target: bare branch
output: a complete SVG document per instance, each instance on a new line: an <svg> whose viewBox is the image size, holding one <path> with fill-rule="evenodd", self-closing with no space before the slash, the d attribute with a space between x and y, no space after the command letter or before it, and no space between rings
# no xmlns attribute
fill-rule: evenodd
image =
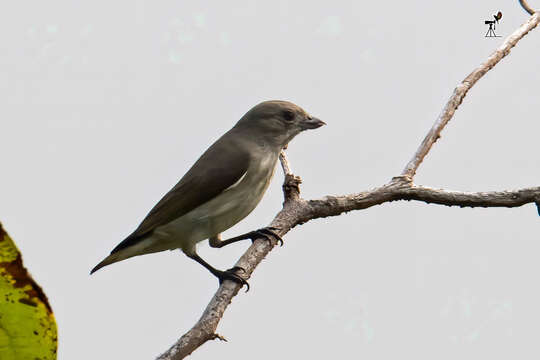
<svg viewBox="0 0 540 360"><path fill-rule="evenodd" d="M184 358L207 341L222 337L215 333L218 324L222 317L224 312L241 288L238 283L229 280L225 280L214 295L198 322L185 334L166 352L157 358L160 360L176 360ZM275 246L275 242L271 243L265 239L257 239L238 261L235 266L239 266L245 269L245 275L249 278L256 267ZM271 225L287 231L277 231L280 236L283 236L293 225L289 225L293 217L284 213L286 207L291 208L290 206L285 206L283 210L277 215Z"/></svg>
<svg viewBox="0 0 540 360"><path fill-rule="evenodd" d="M434 144L440 137L441 132L453 116L455 112L472 86L503 58L510 53L511 48L515 46L519 40L525 36L528 32L537 26L540 20L540 13L534 13L532 17L511 35L507 38L501 46L489 56L489 58L464 79L455 89L435 123L426 136L418 149L401 174L413 179L416 172L419 166Z"/></svg>
<svg viewBox="0 0 540 360"><path fill-rule="evenodd" d="M540 203L540 187L528 188L514 191L484 192L469 193L434 189L420 186L416 186L402 177L396 177L390 183L369 191L343 196L327 196L318 200L306 200L298 198L285 203L284 207L278 214L270 225L279 228L278 235L283 236L295 226L317 218L336 216L348 211L364 209L387 202L401 200L416 200L430 203L450 206L473 207L516 207L531 203ZM183 336L165 353L157 359L164 360L173 360L182 359L207 341L222 337L214 333L226 309L241 288L240 284L230 281L224 281L212 299L201 317L194 327ZM263 239L257 239L235 265L244 268L249 278L257 266L276 245Z"/></svg>
<svg viewBox="0 0 540 360"><path fill-rule="evenodd" d="M468 193L434 189L414 185L412 180L419 166L460 104L470 88L488 71L507 55L515 44L540 22L540 14L535 12L530 19L509 37L503 43L481 66L473 71L456 89L437 120L416 152L413 158L407 165L401 175L393 178L389 183L369 191L342 196L329 196L316 200L305 200L300 197L299 185L302 179L293 175L284 152L279 155L285 177L283 188L285 200L282 209L276 216L270 226L280 229L276 232L282 237L295 226L317 218L340 215L344 212L363 209L387 202L399 200L414 200L451 206L490 207L514 207L535 202L540 212L540 187L509 191ZM160 356L157 360L176 360L184 358L207 341L224 338L216 333L217 327L226 309L243 285L226 279L214 295L198 322L166 352ZM248 279L258 265L276 245L276 241L270 242L264 239L256 239L235 265L244 268Z"/></svg>
<svg viewBox="0 0 540 360"><path fill-rule="evenodd" d="M511 191L485 192L462 192L418 186L408 183L393 181L386 185L367 192L342 196L330 196L317 200L311 200L307 202L309 209L306 209L305 218L312 219L331 216L337 216L348 211L364 209L390 201L405 200L415 200L433 204L466 207L518 207L523 205L540 201L540 187L534 187Z"/></svg>
<svg viewBox="0 0 540 360"><path fill-rule="evenodd" d="M531 8L527 3L525 0L519 0L520 3L523 8L531 15L533 15L536 11Z"/></svg>
<svg viewBox="0 0 540 360"><path fill-rule="evenodd" d="M292 175L292 172L290 168L290 165L287 158L286 154L284 150L283 149L280 153L279 158L283 171L285 175Z"/></svg>
<svg viewBox="0 0 540 360"><path fill-rule="evenodd" d="M540 201L540 187L535 187L522 189L511 191L485 192L461 192L430 188L418 186L415 186L402 192L402 199L407 200L416 200L430 203L450 206L471 207L505 207L509 208L518 207L523 205Z"/></svg>

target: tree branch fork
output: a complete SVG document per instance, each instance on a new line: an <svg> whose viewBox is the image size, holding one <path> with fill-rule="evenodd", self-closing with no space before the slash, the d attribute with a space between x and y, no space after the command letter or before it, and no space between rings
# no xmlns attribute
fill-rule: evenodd
<svg viewBox="0 0 540 360"><path fill-rule="evenodd" d="M418 168L436 141L441 137L441 133L472 86L502 59L510 53L510 49L530 31L540 23L540 12L532 12L530 19L508 37L503 43L488 59L472 72L458 85L438 118L401 174L392 178L388 183L370 190L342 196L326 196L320 199L306 200L300 196L301 179L293 174L285 153L281 153L280 160L285 176L283 187L284 199L283 207L269 225L280 230L275 231L282 237L296 226L315 219L334 216L354 210L361 210L392 201L411 200L440 205L466 207L503 207L512 208L535 202L540 216L540 186L508 191L476 192L462 192L431 188L414 184L414 176ZM207 341L217 339L226 340L215 331L227 307L240 290L243 285L226 279L221 285L206 308L198 322L170 348L156 359L161 360L174 360L183 359ZM278 241L259 238L248 248L235 265L244 269L239 275L249 279L254 270L276 245ZM520 0L522 5L527 3Z"/></svg>
<svg viewBox="0 0 540 360"><path fill-rule="evenodd" d="M276 232L282 237L296 226L315 219L336 216L349 211L365 209L388 202L403 200L413 200L433 204L464 207L517 207L531 203L536 203L540 211L540 186L510 191L472 192L463 192L438 189L415 185L409 177L401 175L393 178L385 185L363 192L340 196L326 196L319 199L309 200L303 199L300 195L300 187L301 179L289 172L285 174L285 180L283 185L284 201L283 208L275 217L269 226L280 229ZM191 330L186 333L179 341L157 359L183 359L206 341L215 339L226 340L216 333L217 326L231 300L241 290L241 285L231 281L225 281L218 290L210 302L200 319ZM241 275L249 278L257 266L277 244L277 240L270 242L266 239L261 238L256 240L235 265L246 269ZM287 161L283 152L280 158ZM283 171L290 171L288 167Z"/></svg>

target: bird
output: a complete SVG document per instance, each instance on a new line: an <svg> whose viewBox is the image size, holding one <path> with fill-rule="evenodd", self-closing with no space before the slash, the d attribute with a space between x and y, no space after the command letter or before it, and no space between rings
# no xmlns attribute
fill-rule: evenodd
<svg viewBox="0 0 540 360"><path fill-rule="evenodd" d="M207 239L211 247L219 248L238 241L260 237L273 237L282 242L275 228L267 227L225 240L221 239L221 233L235 225L252 212L261 200L273 176L280 153L296 135L306 130L319 128L326 123L311 115L290 101L272 100L260 103L249 110L233 127L210 146L171 190L154 206L136 229L113 249L109 255L91 270L91 274L105 266L136 256L168 250L180 249L183 253L203 266L218 278L220 284L227 279L246 285L249 290L249 284L237 273L245 269L236 267L223 271L216 269L200 257L196 251L196 244Z"/></svg>

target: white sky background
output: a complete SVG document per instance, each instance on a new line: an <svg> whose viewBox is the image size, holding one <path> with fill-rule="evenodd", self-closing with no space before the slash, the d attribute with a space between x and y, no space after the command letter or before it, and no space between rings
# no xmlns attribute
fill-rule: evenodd
<svg viewBox="0 0 540 360"><path fill-rule="evenodd" d="M139 257L107 267L90 277L88 271L137 226L153 205L178 181L198 156L255 104L266 99L290 99L329 125L301 135L290 144L289 156L294 172L303 177L303 197L310 198L361 191L380 185L401 172L457 84L529 17L516 1L295 1L206 2L194 1L63 1L4 2L0 14L0 220L22 250L25 264L45 290L55 311L60 335L59 359L154 359L196 322L217 287L217 280L206 270L177 251ZM472 359L503 358L538 359L537 335L540 319L538 283L540 218L532 204L516 209L459 209L413 202L399 202L308 223L286 234L284 247L274 250L253 274L250 291L235 298L218 329L230 342L210 342L194 353L193 359L357 358ZM540 94L540 32L537 28L472 89L417 174L417 184L463 191L501 190L540 185L538 101ZM257 210L224 236L232 236L267 225L282 205L280 170ZM199 254L220 269L231 267L250 242L218 250L201 245ZM504 15L496 31L502 38L486 39L484 21L500 10Z"/></svg>

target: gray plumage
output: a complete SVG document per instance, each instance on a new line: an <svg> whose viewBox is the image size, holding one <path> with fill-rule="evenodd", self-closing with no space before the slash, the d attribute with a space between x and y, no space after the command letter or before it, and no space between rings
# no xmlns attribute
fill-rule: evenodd
<svg viewBox="0 0 540 360"><path fill-rule="evenodd" d="M92 269L92 273L104 266L135 256L167 250L180 249L187 255L200 262L217 276L215 272L219 272L199 258L195 251L197 242L207 239L212 239L214 243L219 242L220 234L246 217L258 204L270 183L280 151L301 131L322 126L324 122L307 114L303 109L289 102L283 101L266 101L254 107L239 120L234 127L217 140L195 163L178 183L159 201L133 233L115 247L107 257Z"/></svg>

